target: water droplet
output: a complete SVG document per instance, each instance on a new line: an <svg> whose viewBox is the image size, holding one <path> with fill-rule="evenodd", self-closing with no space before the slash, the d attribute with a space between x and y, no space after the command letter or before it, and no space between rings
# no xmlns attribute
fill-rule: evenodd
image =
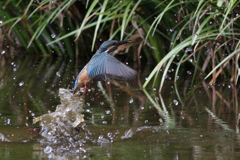
<svg viewBox="0 0 240 160"><path fill-rule="evenodd" d="M231 88L231 85L228 85L228 88Z"/></svg>
<svg viewBox="0 0 240 160"><path fill-rule="evenodd" d="M52 148L49 146L47 146L44 150L44 152L48 154L52 152Z"/></svg>
<svg viewBox="0 0 240 160"><path fill-rule="evenodd" d="M121 137L122 139L131 138L133 134L133 133L132 129L128 129L130 130L125 131L124 136Z"/></svg>
<svg viewBox="0 0 240 160"><path fill-rule="evenodd" d="M110 138L112 137L112 133L110 132L106 135Z"/></svg>
<svg viewBox="0 0 240 160"><path fill-rule="evenodd" d="M9 125L10 125L11 121L8 117L6 124Z"/></svg>
<svg viewBox="0 0 240 160"><path fill-rule="evenodd" d="M191 75L192 74L191 71L187 71L187 74Z"/></svg>
<svg viewBox="0 0 240 160"><path fill-rule="evenodd" d="M24 84L24 82L20 82L19 85L19 86L23 86Z"/></svg>
<svg viewBox="0 0 240 160"><path fill-rule="evenodd" d="M51 34L51 36L53 39L57 36L55 34Z"/></svg>
<svg viewBox="0 0 240 160"><path fill-rule="evenodd" d="M61 76L59 72L56 72L56 74L59 78Z"/></svg>
<svg viewBox="0 0 240 160"><path fill-rule="evenodd" d="M1 54L5 54L5 50L4 49L1 53Z"/></svg>
<svg viewBox="0 0 240 160"><path fill-rule="evenodd" d="M185 53L190 52L192 52L192 49L190 48L186 48L185 51Z"/></svg>
<svg viewBox="0 0 240 160"><path fill-rule="evenodd" d="M177 100L173 100L174 105L178 105L178 101Z"/></svg>
<svg viewBox="0 0 240 160"><path fill-rule="evenodd" d="M134 101L132 97L129 101L129 103L133 103Z"/></svg>
<svg viewBox="0 0 240 160"><path fill-rule="evenodd" d="M100 105L104 105L104 102L100 102Z"/></svg>
<svg viewBox="0 0 240 160"><path fill-rule="evenodd" d="M102 121L102 124L107 124L107 121Z"/></svg>
<svg viewBox="0 0 240 160"><path fill-rule="evenodd" d="M110 110L106 110L105 112L106 114L110 114L112 112Z"/></svg>

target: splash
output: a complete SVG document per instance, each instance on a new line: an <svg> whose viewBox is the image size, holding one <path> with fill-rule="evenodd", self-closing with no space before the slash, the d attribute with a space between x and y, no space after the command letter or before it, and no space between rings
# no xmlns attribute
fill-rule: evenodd
<svg viewBox="0 0 240 160"><path fill-rule="evenodd" d="M41 121L40 125L41 129L41 130L40 134L44 137L48 139L50 141L55 141L53 140L57 138L55 137L67 136L71 136L77 133L77 128L81 127L84 121L84 115L82 114L83 110L82 107L84 103L84 97L76 94L75 95L68 89L60 88L59 91L59 95L61 102L56 108L57 109L53 112L48 113L38 117L35 117L33 120L34 125L37 122Z"/></svg>

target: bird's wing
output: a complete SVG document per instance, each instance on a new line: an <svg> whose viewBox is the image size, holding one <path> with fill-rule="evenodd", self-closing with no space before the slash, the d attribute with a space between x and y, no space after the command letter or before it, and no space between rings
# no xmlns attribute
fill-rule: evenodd
<svg viewBox="0 0 240 160"><path fill-rule="evenodd" d="M105 53L101 53L101 54L96 55L93 57L92 58L89 62L88 64L87 71L88 77L92 78L100 74L102 74L106 72L106 57Z"/></svg>
<svg viewBox="0 0 240 160"><path fill-rule="evenodd" d="M94 81L106 80L108 78L113 78L119 80L131 80L135 78L137 74L137 72L123 63L119 61L119 60L112 56L107 53L102 53L98 55L93 59L88 63L90 63L88 66L88 76L93 78Z"/></svg>

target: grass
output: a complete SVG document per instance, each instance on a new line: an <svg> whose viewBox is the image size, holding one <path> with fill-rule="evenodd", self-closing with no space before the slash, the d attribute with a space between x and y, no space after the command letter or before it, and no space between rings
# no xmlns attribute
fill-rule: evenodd
<svg viewBox="0 0 240 160"><path fill-rule="evenodd" d="M140 0L132 1L128 0L122 1L98 1L100 0L89 1L63 0L54 2L49 0L39 1L33 1L9 0L5 2L0 2L0 14L2 17L0 40L4 46L10 46L16 49L20 48L32 53L46 55L56 55L61 56L66 55L79 57L80 56L86 56L90 57L87 53L93 53L104 40L113 39L123 40L124 39L134 39L131 52L133 53L132 59L139 63L153 59L156 66L152 71L143 85L144 89L152 82L152 86L159 86L159 92L161 92L166 78L172 75L168 71L174 70L173 80L176 81L187 73L192 73L192 84L199 79L207 79L210 84L215 84L218 79L226 79L230 82L237 84L239 75L239 27L239 2L235 0L221 1L205 1L201 0L187 1L177 1L175 0L158 2L153 0L148 1ZM1 50L7 49L2 46ZM161 75L160 83L158 80ZM140 56L143 57L140 61Z"/></svg>

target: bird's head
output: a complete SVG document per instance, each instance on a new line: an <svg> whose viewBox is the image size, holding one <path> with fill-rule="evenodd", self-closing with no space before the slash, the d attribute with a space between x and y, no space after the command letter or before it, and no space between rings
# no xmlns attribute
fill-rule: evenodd
<svg viewBox="0 0 240 160"><path fill-rule="evenodd" d="M106 41L102 43L100 47L97 51L96 53L100 53L105 52L109 53L112 52L118 48L118 46L126 44L132 41L128 40L120 41L112 40L108 40L110 41Z"/></svg>

